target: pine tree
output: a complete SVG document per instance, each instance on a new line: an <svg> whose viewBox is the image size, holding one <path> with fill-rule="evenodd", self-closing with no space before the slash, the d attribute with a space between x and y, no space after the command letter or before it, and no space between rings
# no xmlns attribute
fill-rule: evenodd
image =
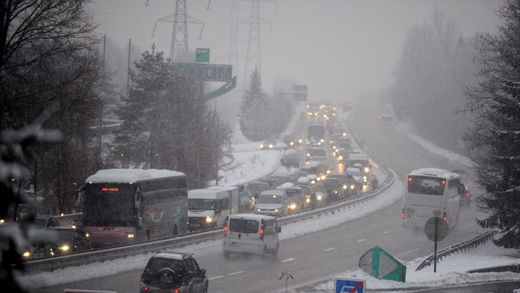
<svg viewBox="0 0 520 293"><path fill-rule="evenodd" d="M153 54L147 51L142 54L142 59L135 64L136 72L132 73L131 78L134 85L131 89L128 97L124 100L125 104L117 113L122 122L121 129L116 132L116 148L113 154L126 166L149 162L149 153L151 147L153 132L159 129L153 127L157 119L157 107L154 106L162 92L166 90L167 86L171 79L168 64L165 59L162 52Z"/></svg>
<svg viewBox="0 0 520 293"><path fill-rule="evenodd" d="M479 52L480 77L482 81L468 91L468 110L474 114L474 126L467 136L471 148L474 152L475 167L479 184L485 189L485 193L478 202L489 211L485 218L478 221L481 226L498 228L500 232L495 241L497 245L509 248L520 248L520 171L520 30L520 0L506 0L498 11L499 17L504 21L498 28L498 34L483 34L478 36L477 41Z"/></svg>
<svg viewBox="0 0 520 293"><path fill-rule="evenodd" d="M255 68L251 75L249 87L243 95L240 107L240 114L239 121L241 130L244 136L249 139L255 141L266 139L267 137L268 120L266 116L267 96L263 91L262 87L261 76L259 70Z"/></svg>

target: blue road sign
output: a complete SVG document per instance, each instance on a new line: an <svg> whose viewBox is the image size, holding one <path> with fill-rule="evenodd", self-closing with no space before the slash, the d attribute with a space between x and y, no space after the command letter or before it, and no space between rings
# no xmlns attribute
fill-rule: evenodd
<svg viewBox="0 0 520 293"><path fill-rule="evenodd" d="M365 280L353 279L336 279L335 286L335 293L344 293L342 292L351 293L364 293L365 284Z"/></svg>

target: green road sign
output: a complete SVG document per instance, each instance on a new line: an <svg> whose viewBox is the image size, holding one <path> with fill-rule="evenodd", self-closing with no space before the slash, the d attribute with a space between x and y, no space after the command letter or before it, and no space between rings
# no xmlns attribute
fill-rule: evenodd
<svg viewBox="0 0 520 293"><path fill-rule="evenodd" d="M405 282L406 274L406 266L402 264L390 254L378 246L374 246L362 255L359 261L359 267L365 272L379 279L398 281Z"/></svg>
<svg viewBox="0 0 520 293"><path fill-rule="evenodd" d="M207 101L225 94L226 93L230 91L236 87L236 76L233 76L233 78L231 80L214 91L207 94L202 98L206 101Z"/></svg>
<svg viewBox="0 0 520 293"><path fill-rule="evenodd" d="M208 48L196 48L196 55L195 62L208 63L209 63L210 59L210 49Z"/></svg>

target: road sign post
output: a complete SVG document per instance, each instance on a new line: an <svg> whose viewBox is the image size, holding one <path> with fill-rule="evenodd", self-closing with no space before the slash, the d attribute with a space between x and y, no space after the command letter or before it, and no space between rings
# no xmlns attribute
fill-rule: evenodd
<svg viewBox="0 0 520 293"><path fill-rule="evenodd" d="M437 255L437 245L438 241L442 241L447 235L449 230L449 226L442 218L438 217L433 217L428 219L425 225L424 231L427 236L430 240L434 241L434 273L436 273Z"/></svg>

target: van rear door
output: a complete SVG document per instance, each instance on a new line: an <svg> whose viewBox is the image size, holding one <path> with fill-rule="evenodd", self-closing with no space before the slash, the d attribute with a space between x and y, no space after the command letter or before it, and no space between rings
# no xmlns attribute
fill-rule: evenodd
<svg viewBox="0 0 520 293"><path fill-rule="evenodd" d="M248 247L252 248L258 246L259 234L259 229L261 224L261 220L255 219L235 218L231 217L229 221L228 231L225 237L229 240L228 243L232 246L234 244Z"/></svg>

